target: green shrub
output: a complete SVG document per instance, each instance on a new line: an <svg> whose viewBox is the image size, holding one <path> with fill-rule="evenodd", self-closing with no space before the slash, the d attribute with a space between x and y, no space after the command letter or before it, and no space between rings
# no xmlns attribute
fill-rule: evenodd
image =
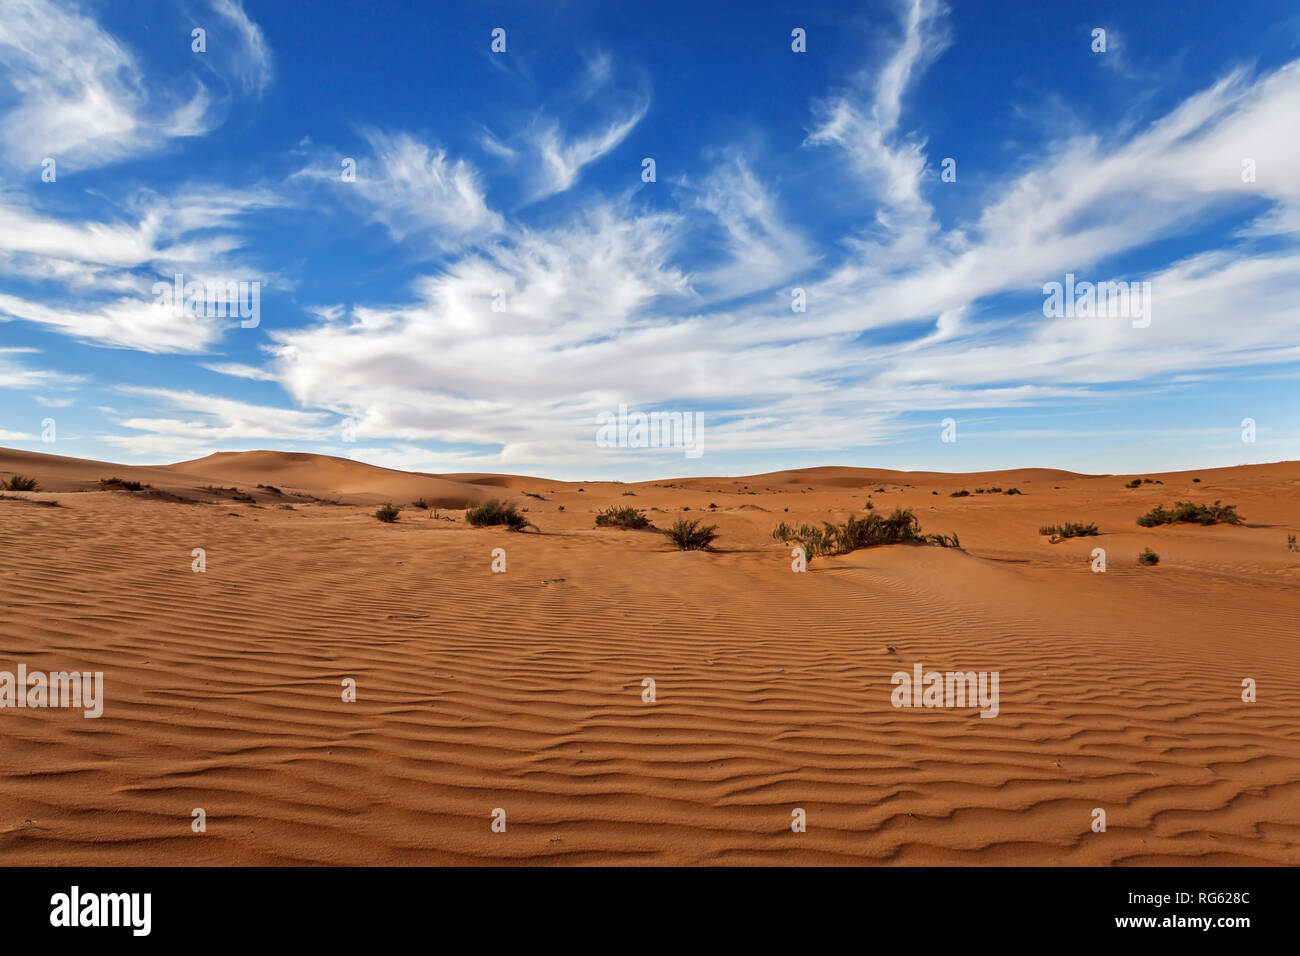
<svg viewBox="0 0 1300 956"><path fill-rule="evenodd" d="M467 509L466 520L472 526L479 527L505 525L508 530L518 532L529 526L535 527L519 510L515 505L494 499L474 508Z"/></svg>
<svg viewBox="0 0 1300 956"><path fill-rule="evenodd" d="M678 518L672 527L662 531L679 550L702 550L708 548L717 536L716 531L716 526L701 526L701 519L688 520L683 518Z"/></svg>
<svg viewBox="0 0 1300 956"><path fill-rule="evenodd" d="M1124 487L1128 489L1133 489L1139 487L1142 483L1141 479L1136 478L1126 483Z"/></svg>
<svg viewBox="0 0 1300 956"><path fill-rule="evenodd" d="M1234 505L1222 505L1217 499L1213 505L1197 504L1190 502L1176 502L1173 508L1166 509L1159 505L1136 519L1138 525L1145 527L1178 523L1195 523L1206 525L1221 523L1237 525L1244 523L1244 518L1237 513Z"/></svg>
<svg viewBox="0 0 1300 956"><path fill-rule="evenodd" d="M616 527L629 530L640 530L651 526L651 522L642 510L630 507L611 507L596 515L595 523L597 527Z"/></svg>
<svg viewBox="0 0 1300 956"><path fill-rule="evenodd" d="M376 511L374 516L380 521L386 523L393 523L397 521L401 510L395 507L391 503L387 503Z"/></svg>
<svg viewBox="0 0 1300 956"><path fill-rule="evenodd" d="M1040 527L1038 534L1050 536L1050 543L1055 543L1061 540L1077 537L1099 535L1099 529L1095 522L1086 524L1072 522L1066 522L1059 525L1050 525Z"/></svg>
<svg viewBox="0 0 1300 956"><path fill-rule="evenodd" d="M420 497L411 503L413 508L424 510L428 510L430 506L426 500Z"/></svg>
<svg viewBox="0 0 1300 956"><path fill-rule="evenodd" d="M1289 551L1294 552L1300 551L1300 545L1297 544L1297 537L1293 534L1288 534L1287 538L1288 548Z"/></svg>
<svg viewBox="0 0 1300 956"><path fill-rule="evenodd" d="M1148 547L1139 554L1137 560L1140 565L1155 565L1159 563L1159 555Z"/></svg>
<svg viewBox="0 0 1300 956"><path fill-rule="evenodd" d="M949 496L954 498L970 496L971 493L966 489L962 489L952 493Z"/></svg>
<svg viewBox="0 0 1300 956"><path fill-rule="evenodd" d="M3 487L13 491L36 491L39 487L37 480L33 478L15 474Z"/></svg>

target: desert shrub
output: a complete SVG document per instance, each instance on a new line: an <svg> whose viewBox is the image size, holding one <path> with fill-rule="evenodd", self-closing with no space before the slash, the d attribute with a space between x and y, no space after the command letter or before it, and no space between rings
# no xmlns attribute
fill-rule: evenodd
<svg viewBox="0 0 1300 956"><path fill-rule="evenodd" d="M422 498L419 498L411 503L412 507L421 510L428 510L430 506L426 500Z"/></svg>
<svg viewBox="0 0 1300 956"><path fill-rule="evenodd" d="M252 495L236 490L231 496L233 500L246 503L256 501Z"/></svg>
<svg viewBox="0 0 1300 956"><path fill-rule="evenodd" d="M875 507L873 502L869 499L868 499L864 508L869 511L874 510Z"/></svg>
<svg viewBox="0 0 1300 956"><path fill-rule="evenodd" d="M615 527L630 530L637 530L650 527L651 522L642 510L630 507L611 507L596 515L596 527Z"/></svg>
<svg viewBox="0 0 1300 956"><path fill-rule="evenodd" d="M1292 552L1300 551L1300 545L1297 544L1297 537L1293 534L1287 534L1287 540L1288 550Z"/></svg>
<svg viewBox="0 0 1300 956"><path fill-rule="evenodd" d="M125 480L115 477L100 480L100 484L105 487L112 487L134 492L139 491L148 486L133 480Z"/></svg>
<svg viewBox="0 0 1300 956"><path fill-rule="evenodd" d="M1099 535L1099 529L1095 522L1086 524L1074 522L1066 522L1059 525L1049 525L1040 527L1039 534L1049 536L1050 543L1055 543L1061 540L1077 537Z"/></svg>
<svg viewBox="0 0 1300 956"><path fill-rule="evenodd" d="M1023 493L1017 488L1013 487L1008 489L1003 493L1006 495L1022 495Z"/></svg>
<svg viewBox="0 0 1300 956"><path fill-rule="evenodd" d="M970 496L971 492L965 489L960 490L952 493L949 496L954 498Z"/></svg>
<svg viewBox="0 0 1300 956"><path fill-rule="evenodd" d="M1159 555L1148 547L1139 554L1137 560L1140 565L1155 565L1159 563Z"/></svg>
<svg viewBox="0 0 1300 956"><path fill-rule="evenodd" d="M715 525L703 526L700 519L689 520L682 518L678 518L672 527L662 531L679 550L702 550L708 548L717 536Z"/></svg>
<svg viewBox="0 0 1300 956"><path fill-rule="evenodd" d="M1192 480L1193 483L1200 483L1201 479L1198 477L1194 477Z"/></svg>
<svg viewBox="0 0 1300 956"><path fill-rule="evenodd" d="M374 515L379 521L386 523L393 523L397 521L401 510L395 507L391 503L387 503L378 509Z"/></svg>
<svg viewBox="0 0 1300 956"><path fill-rule="evenodd" d="M636 496L635 492L628 490L623 492L622 491L622 496Z"/></svg>
<svg viewBox="0 0 1300 956"><path fill-rule="evenodd" d="M1158 505L1150 511L1136 519L1138 526L1149 527L1166 524L1183 523L1195 523L1206 525L1221 523L1237 525L1244 523L1244 518L1237 513L1234 505L1222 505L1217 499L1212 505L1177 502L1170 510Z"/></svg>
<svg viewBox="0 0 1300 956"><path fill-rule="evenodd" d="M15 474L3 487L13 491L36 491L39 487L37 480L33 478Z"/></svg>
<svg viewBox="0 0 1300 956"><path fill-rule="evenodd" d="M937 490L932 490L931 494L935 496L937 496L939 494Z"/></svg>
<svg viewBox="0 0 1300 956"><path fill-rule="evenodd" d="M1141 479L1136 478L1126 483L1124 487L1128 489L1133 489L1139 487L1142 483Z"/></svg>
<svg viewBox="0 0 1300 956"><path fill-rule="evenodd" d="M923 535L918 520L911 509L896 508L888 517L873 513L863 517L851 516L840 525L825 521L821 527L805 524L796 528L782 522L773 530L772 538L785 542L795 541L804 547L808 559L820 554L840 554L863 548L898 543L923 543L946 547L960 547L957 535L946 536L941 534Z"/></svg>
<svg viewBox="0 0 1300 956"><path fill-rule="evenodd" d="M535 527L519 510L515 505L494 499L474 508L467 509L466 520L470 525L477 527L504 525L510 530L518 532L529 526Z"/></svg>
<svg viewBox="0 0 1300 956"><path fill-rule="evenodd" d="M522 494L529 497L544 501L547 500L544 496L539 493L534 492L530 491L523 491Z"/></svg>
<svg viewBox="0 0 1300 956"><path fill-rule="evenodd" d="M283 493L277 486L258 483L257 487L275 495L282 495Z"/></svg>

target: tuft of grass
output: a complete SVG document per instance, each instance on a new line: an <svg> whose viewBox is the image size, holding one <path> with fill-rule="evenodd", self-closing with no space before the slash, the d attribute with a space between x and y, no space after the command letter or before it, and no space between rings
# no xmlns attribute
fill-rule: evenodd
<svg viewBox="0 0 1300 956"><path fill-rule="evenodd" d="M410 504L414 508L422 510L429 510L429 504L424 498L418 498Z"/></svg>
<svg viewBox="0 0 1300 956"><path fill-rule="evenodd" d="M1049 536L1049 543L1053 543L1070 538L1099 535L1099 528L1095 522L1086 524L1074 522L1066 522L1059 525L1049 525L1040 527L1038 534Z"/></svg>
<svg viewBox="0 0 1300 956"><path fill-rule="evenodd" d="M1194 523L1205 525L1220 523L1238 525L1244 523L1244 518L1237 513L1234 505L1222 505L1217 499L1212 505L1177 502L1170 510L1158 505L1150 511L1136 519L1138 525L1144 527L1180 523Z"/></svg>
<svg viewBox="0 0 1300 956"><path fill-rule="evenodd" d="M522 494L529 497L544 501L547 500L544 496L539 493L534 492L530 491L523 491Z"/></svg>
<svg viewBox="0 0 1300 956"><path fill-rule="evenodd" d="M270 493L277 495L282 495L283 493L278 487L271 485L259 483L256 488L262 489Z"/></svg>
<svg viewBox="0 0 1300 956"><path fill-rule="evenodd" d="M1159 555L1148 547L1139 554L1137 560L1139 565L1145 565L1147 566L1159 564Z"/></svg>
<svg viewBox="0 0 1300 956"><path fill-rule="evenodd" d="M871 499L868 499L864 508L869 511L874 510L875 506Z"/></svg>
<svg viewBox="0 0 1300 956"><path fill-rule="evenodd" d="M467 509L466 522L475 527L499 526L503 525L510 531L519 532L530 526L535 527L515 505L494 499L474 508Z"/></svg>
<svg viewBox="0 0 1300 956"><path fill-rule="evenodd" d="M595 523L597 527L615 527L630 530L638 530L650 527L651 523L643 511L632 507L611 507L596 515Z"/></svg>
<svg viewBox="0 0 1300 956"><path fill-rule="evenodd" d="M12 491L36 491L39 487L37 480L33 478L16 474L11 477L7 483L0 485L2 487Z"/></svg>
<svg viewBox="0 0 1300 956"><path fill-rule="evenodd" d="M1287 539L1288 551L1295 552L1300 551L1300 545L1297 544L1297 537L1293 534L1288 534Z"/></svg>
<svg viewBox="0 0 1300 956"><path fill-rule="evenodd" d="M392 503L387 503L377 510L374 515L378 520L384 523L393 523L397 521L401 510L393 506Z"/></svg>
<svg viewBox="0 0 1300 956"><path fill-rule="evenodd" d="M703 550L708 548L717 536L717 527L712 525L703 526L700 519L689 520L684 518L678 518L672 527L662 531L679 550Z"/></svg>
<svg viewBox="0 0 1300 956"><path fill-rule="evenodd" d="M623 492L622 491L622 496L636 496L635 492L628 490Z"/></svg>

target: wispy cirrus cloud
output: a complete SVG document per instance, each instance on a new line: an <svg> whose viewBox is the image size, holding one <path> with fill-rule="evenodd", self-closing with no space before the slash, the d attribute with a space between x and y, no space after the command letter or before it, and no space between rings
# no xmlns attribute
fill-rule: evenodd
<svg viewBox="0 0 1300 956"><path fill-rule="evenodd" d="M271 83L273 76L273 56L260 27L249 18L239 0L212 0L212 9L234 29L239 41L236 54L228 59L244 92L261 95Z"/></svg>
<svg viewBox="0 0 1300 956"><path fill-rule="evenodd" d="M98 166L152 151L172 139L199 136L211 127L210 98L199 83L178 95L162 89L150 89L137 58L93 20L68 7L48 0L0 0L0 82L9 87L12 104L0 121L0 147L7 162L36 168L46 156L73 169Z"/></svg>

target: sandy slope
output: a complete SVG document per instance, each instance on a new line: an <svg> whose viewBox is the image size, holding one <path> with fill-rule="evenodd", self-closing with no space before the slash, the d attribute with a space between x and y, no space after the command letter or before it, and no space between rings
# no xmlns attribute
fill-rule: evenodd
<svg viewBox="0 0 1300 956"><path fill-rule="evenodd" d="M0 450L0 478L29 473L54 492L9 495L60 501L59 509L0 499L0 670L104 670L108 703L99 721L64 710L0 710L0 862L7 863L1069 863L1300 863L1300 553L1287 552L1285 534L1300 532L1300 462L1147 476L1164 483L1125 490L1126 476L1089 477L1042 469L959 476L840 468L629 485L474 475L413 475L315 456L252 451L145 469ZM809 574L792 574L788 549L769 538L774 524L859 515L868 492L878 508L914 507L927 531L959 532L965 551L898 546L815 560ZM999 671L1000 715L982 720L974 709L894 709L889 676L918 662L928 668ZM713 503L721 535L716 553L675 553L656 534L593 529L594 510L633 503L664 526L685 506L693 517ZM1236 503L1248 525L1140 529L1135 516L1177 498ZM539 534L469 528L451 505L504 494L528 508ZM440 518L408 509L396 525L380 525L363 502L442 500ZM1098 521L1103 536L1048 544L1038 525L1066 520ZM96 489L113 474L153 484L156 495ZM1024 494L949 498L953 489L1016 485ZM1137 567L1134 555L1148 544L1162 555L1159 567ZM232 501L204 485L254 492L254 503ZM1107 549L1108 572L1089 572L1091 548ZM208 833L191 833L192 808L206 809ZM507 549L507 573L488 570L495 547ZM358 680L357 703L340 701L343 678ZM1090 832L1093 808L1108 811L1107 833ZM807 810L808 832L790 832L793 808ZM1258 681L1258 702L1240 701L1244 677ZM207 573L190 571L194 547L207 549ZM642 678L657 681L657 702L641 702ZM492 833L489 814L504 807L508 831Z"/></svg>

